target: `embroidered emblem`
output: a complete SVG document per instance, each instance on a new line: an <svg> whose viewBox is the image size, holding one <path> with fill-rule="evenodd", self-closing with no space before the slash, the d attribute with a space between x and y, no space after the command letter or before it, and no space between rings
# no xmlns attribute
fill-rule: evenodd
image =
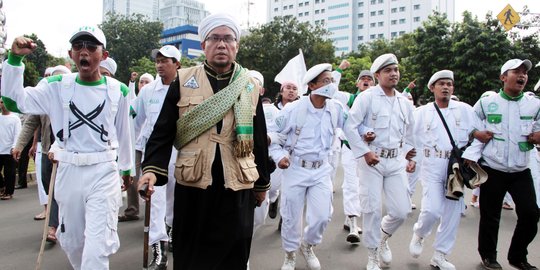
<svg viewBox="0 0 540 270"><path fill-rule="evenodd" d="M255 86L251 83L248 83L247 88L247 92L250 93L253 91L254 87Z"/></svg>
<svg viewBox="0 0 540 270"><path fill-rule="evenodd" d="M498 104L494 102L491 102L488 106L488 112L496 112L498 109Z"/></svg>
<svg viewBox="0 0 540 270"><path fill-rule="evenodd" d="M182 86L190 88L195 89L199 88L199 86L194 76L193 76Z"/></svg>

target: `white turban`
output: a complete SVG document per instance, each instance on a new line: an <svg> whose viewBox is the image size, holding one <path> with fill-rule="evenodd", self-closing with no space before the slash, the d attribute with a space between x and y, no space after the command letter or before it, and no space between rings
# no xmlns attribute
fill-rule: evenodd
<svg viewBox="0 0 540 270"><path fill-rule="evenodd" d="M225 13L216 13L218 14L213 14L206 17L199 23L198 31L201 42L203 42L211 31L216 28L222 26L226 26L233 30L236 36L239 41L241 32L240 26L236 19L229 14Z"/></svg>
<svg viewBox="0 0 540 270"><path fill-rule="evenodd" d="M140 79L146 78L150 80L150 82L154 80L154 78L151 74L147 73L144 73L144 74L140 76Z"/></svg>
<svg viewBox="0 0 540 270"><path fill-rule="evenodd" d="M106 59L100 62L100 67L102 67L109 71L114 77L115 74L117 69L117 65L115 61L112 58L108 57Z"/></svg>
<svg viewBox="0 0 540 270"><path fill-rule="evenodd" d="M51 71L50 75L67 74L69 74L72 72L66 66L62 65L58 65L58 66L53 67Z"/></svg>

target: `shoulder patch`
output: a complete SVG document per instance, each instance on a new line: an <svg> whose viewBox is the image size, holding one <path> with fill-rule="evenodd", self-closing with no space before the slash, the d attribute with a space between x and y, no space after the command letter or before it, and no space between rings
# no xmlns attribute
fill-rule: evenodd
<svg viewBox="0 0 540 270"><path fill-rule="evenodd" d="M62 81L62 74L60 74L56 75L50 76L46 78L48 83L58 82Z"/></svg>
<svg viewBox="0 0 540 270"><path fill-rule="evenodd" d="M199 88L199 86L195 78L195 76L192 76L187 82L182 85L185 87L195 89Z"/></svg>
<svg viewBox="0 0 540 270"><path fill-rule="evenodd" d="M122 82L120 88L123 96L125 97L129 94L130 90L128 86L127 86L123 83Z"/></svg>

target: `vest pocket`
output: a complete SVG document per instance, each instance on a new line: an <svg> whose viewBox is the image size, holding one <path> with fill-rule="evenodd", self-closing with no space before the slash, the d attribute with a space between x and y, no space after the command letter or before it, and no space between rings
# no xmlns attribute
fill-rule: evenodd
<svg viewBox="0 0 540 270"><path fill-rule="evenodd" d="M256 163L254 161L254 157L252 156L248 156L250 157L246 157L238 158L238 160L242 174L242 178L238 180L242 183L252 183L256 181L259 177L259 176Z"/></svg>
<svg viewBox="0 0 540 270"><path fill-rule="evenodd" d="M175 165L175 170L174 174L175 178L179 181L186 182L197 182L202 179L203 165L199 160L201 153L201 149L194 151L181 151Z"/></svg>

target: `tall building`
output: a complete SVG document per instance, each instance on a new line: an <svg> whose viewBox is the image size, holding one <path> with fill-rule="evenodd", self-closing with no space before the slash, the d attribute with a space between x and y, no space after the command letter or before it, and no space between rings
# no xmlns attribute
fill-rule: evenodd
<svg viewBox="0 0 540 270"><path fill-rule="evenodd" d="M159 19L164 25L164 29L171 29L179 26L186 25L198 25L203 18L210 14L205 10L205 6L204 4L194 0L162 0L159 10Z"/></svg>
<svg viewBox="0 0 540 270"><path fill-rule="evenodd" d="M391 39L413 31L421 25L433 11L446 14L449 20L453 23L455 8L455 0L268 0L267 18L270 22L276 16L294 16L301 22L309 22L314 25L321 25L330 32L329 38L333 40L337 55L357 50L358 46L362 43L373 41L380 38Z"/></svg>
<svg viewBox="0 0 540 270"><path fill-rule="evenodd" d="M134 14L141 14L146 16L153 21L158 20L159 4L160 0L103 0L103 18L105 21L106 14L110 12L111 13L127 16Z"/></svg>

